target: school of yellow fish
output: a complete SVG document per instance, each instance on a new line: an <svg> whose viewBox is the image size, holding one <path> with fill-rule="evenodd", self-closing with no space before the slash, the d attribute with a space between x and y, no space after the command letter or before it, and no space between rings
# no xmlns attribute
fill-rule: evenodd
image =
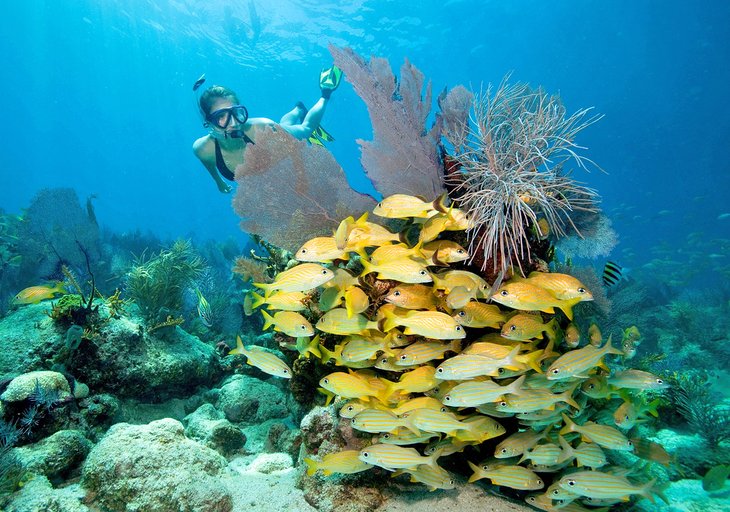
<svg viewBox="0 0 730 512"><path fill-rule="evenodd" d="M329 405L333 396L346 400L339 415L355 429L375 435L372 444L359 451L349 450L325 455L321 460L305 459L308 474L356 473L377 466L427 485L431 490L454 488L454 477L437 464L439 459L483 443L495 454L487 460L468 462L473 471L470 482L485 478L495 485L522 491L542 491L525 497L528 504L543 510L581 511L586 506L610 506L638 495L653 500L655 495L664 498L653 480L641 482L631 469L610 466L606 451L627 450L649 460L661 460L667 453L654 443L629 439L627 431L656 413L657 400L648 404L641 392L667 387L658 376L636 370L610 371L604 360L608 355L625 356L594 324L585 337L573 321L573 306L594 297L578 279L566 274L535 272L491 285L478 275L457 267L469 258L467 250L442 235L470 227L467 216L441 199L431 202L398 193L382 200L372 212L381 218L406 220L420 229L418 239L408 244L404 236L368 219L368 215L344 219L332 236L309 239L295 254L299 264L277 275L272 283L257 283L263 294L254 294L253 307L261 307L266 325L297 340L290 345L304 357L318 357L323 363L332 362L341 369L324 376L319 383ZM245 347L239 337L232 354L245 355L249 363L272 375L291 379L292 371L284 361L257 347ZM372 273L381 282L378 294L372 292ZM595 400L608 401L609 406L595 407Z"/></svg>

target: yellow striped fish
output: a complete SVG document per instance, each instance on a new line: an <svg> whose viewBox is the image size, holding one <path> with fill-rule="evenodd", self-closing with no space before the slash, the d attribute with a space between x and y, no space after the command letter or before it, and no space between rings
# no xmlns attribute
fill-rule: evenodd
<svg viewBox="0 0 730 512"><path fill-rule="evenodd" d="M408 393L421 393L429 391L437 387L440 381L436 378L436 369L431 366L425 365L402 374L398 382L389 384L387 396L402 390Z"/></svg>
<svg viewBox="0 0 730 512"><path fill-rule="evenodd" d="M548 273L535 271L530 273L526 281L548 291L559 300L569 300L578 298L582 301L589 301L593 300L593 294L576 278L567 274L555 273Z"/></svg>
<svg viewBox="0 0 730 512"><path fill-rule="evenodd" d="M386 410L368 408L360 412L351 419L351 423L352 427L358 430L371 433L391 433L396 431L396 429L405 425L405 423L403 419Z"/></svg>
<svg viewBox="0 0 730 512"><path fill-rule="evenodd" d="M453 436L458 430L466 430L473 433L475 432L475 425L462 422L455 418L453 414L445 411L438 410L427 408L416 409L403 414L404 426L408 427L411 431L418 435L421 431L446 433Z"/></svg>
<svg viewBox="0 0 730 512"><path fill-rule="evenodd" d="M462 339L466 337L466 333L463 327L456 322L450 315L436 311L420 311L410 310L402 316L386 311L383 329L386 332L398 326L405 326L405 335L414 334L435 339Z"/></svg>
<svg viewBox="0 0 730 512"><path fill-rule="evenodd" d="M532 447L537 444L540 440L546 437L550 430L549 428L541 432L531 430L527 430L523 432L518 432L511 435L499 443L496 447L494 456L497 458L508 458L522 455L527 449Z"/></svg>
<svg viewBox="0 0 730 512"><path fill-rule="evenodd" d="M389 218L405 219L410 218L427 218L437 213L433 202L428 202L418 197L402 194L394 194L383 199L373 210L374 214L382 217Z"/></svg>
<svg viewBox="0 0 730 512"><path fill-rule="evenodd" d="M441 452L438 451L429 456L422 456L418 451L413 448L407 448L390 444L378 443L367 447L361 450L359 454L360 460L369 464L376 465L390 471L397 469L412 468L424 464L435 466L437 459L441 456Z"/></svg>
<svg viewBox="0 0 730 512"><path fill-rule="evenodd" d="M535 311L541 311L547 313L554 313L554 308L558 308L562 310L569 320L573 320L572 306L581 300L580 299L560 300L554 297L551 293L544 289L524 281L504 283L491 297L493 301L518 310Z"/></svg>
<svg viewBox="0 0 730 512"><path fill-rule="evenodd" d="M560 487L572 493L588 497L601 499L608 498L628 499L630 495L637 494L642 496L654 503L654 493L666 500L663 495L653 488L656 480L652 480L643 485L638 486L631 483L624 477L598 471L579 471L562 477L559 481Z"/></svg>
<svg viewBox="0 0 730 512"><path fill-rule="evenodd" d="M604 448L625 451L634 451L633 443L622 433L615 428L608 425L604 425L591 422L586 423L583 425L579 425L574 422L565 414L562 414L565 425L560 432L561 435L569 432L576 432L580 433L584 440L588 440L597 444Z"/></svg>
<svg viewBox="0 0 730 512"><path fill-rule="evenodd" d="M305 242L295 254L295 259L301 262L330 263L334 260L338 259L345 260L349 260L349 253L337 247L336 241L334 237L316 237Z"/></svg>
<svg viewBox="0 0 730 512"><path fill-rule="evenodd" d="M365 337L357 335L353 335L346 338L341 352L343 361L347 363L374 359L379 351L384 351L388 356L393 356L394 352L390 350L391 337L387 336L371 336Z"/></svg>
<svg viewBox="0 0 730 512"><path fill-rule="evenodd" d="M347 288L344 294L345 308L350 319L356 314L364 313L368 308L370 304L368 295L358 286L352 286Z"/></svg>
<svg viewBox="0 0 730 512"><path fill-rule="evenodd" d="M537 411L545 409L554 409L556 402L565 402L579 410L581 409L580 405L572 398L572 394L577 384L577 382L573 387L560 394L554 394L548 389L543 388L535 389L527 389L518 395L513 395L505 398L497 404L498 409L507 412L521 413Z"/></svg>
<svg viewBox="0 0 730 512"><path fill-rule="evenodd" d="M523 375L508 385L502 386L490 380L484 381L468 381L457 385L446 395L442 399L443 404L453 407L475 407L482 404L497 401L501 397L508 394L522 394L522 387L526 377Z"/></svg>
<svg viewBox="0 0 730 512"><path fill-rule="evenodd" d="M434 491L438 489L455 489L455 482L451 475L444 469L437 465L432 466L428 465L421 465L414 468L407 468L397 471L393 475L394 477L405 472L411 476L411 482L418 482L426 485L430 491Z"/></svg>
<svg viewBox="0 0 730 512"><path fill-rule="evenodd" d="M390 303L402 308L415 310L422 309L434 310L438 307L439 301L437 297L433 294L431 287L416 283L411 284L400 284L393 288L385 298L386 302Z"/></svg>
<svg viewBox="0 0 730 512"><path fill-rule="evenodd" d="M317 461L308 457L303 459L307 467L307 475L312 476L320 469L326 477L334 473L348 474L352 474L364 471L373 467L373 466L360 460L358 450L347 450L339 452L331 453L324 456L321 461Z"/></svg>
<svg viewBox="0 0 730 512"><path fill-rule="evenodd" d="M421 250L422 244L420 243L413 247L408 247L408 245L400 243L400 244L383 245L375 249L368 259L374 265L379 265L389 261L404 258L411 258L413 259L424 260Z"/></svg>
<svg viewBox="0 0 730 512"><path fill-rule="evenodd" d="M346 308L336 308L329 311L322 316L316 324L316 328L321 331L332 334L341 335L353 335L362 334L368 330L377 330L378 327L376 322L370 321L364 316L360 314L349 316Z"/></svg>
<svg viewBox="0 0 730 512"><path fill-rule="evenodd" d="M336 395L346 398L358 398L362 400L367 400L371 397L377 397L380 391L375 388L367 381L354 374L350 374L342 372L335 372L324 377L319 381L319 385L326 390Z"/></svg>
<svg viewBox="0 0 730 512"><path fill-rule="evenodd" d="M476 377L485 375L490 376L498 376L500 368L519 369L524 367L515 361L520 349L519 345L512 349L506 358L496 359L480 355L468 354L460 354L449 359L440 364L436 370L436 376L442 380L468 380Z"/></svg>
<svg viewBox="0 0 730 512"><path fill-rule="evenodd" d="M396 365L401 366L412 366L422 364L437 359L443 359L445 352L450 351L459 352L461 345L460 340L454 340L450 343L446 343L422 341L417 342L405 348L398 353L396 361Z"/></svg>
<svg viewBox="0 0 730 512"><path fill-rule="evenodd" d="M297 312L289 311L278 311L272 316L268 314L265 310L261 310L262 314L265 320L263 330L267 329L273 325L275 331L283 333L293 337L308 337L314 335L314 330L310 323L302 315Z"/></svg>
<svg viewBox="0 0 730 512"><path fill-rule="evenodd" d="M315 263L302 263L278 274L273 283L252 283L257 287L265 291L267 294L275 290L288 291L307 291L322 285L334 277L333 271Z"/></svg>
<svg viewBox="0 0 730 512"><path fill-rule="evenodd" d="M467 260L469 258L469 254L467 250L457 243L449 240L434 240L423 245L421 252L424 258L432 264L438 265L442 266L449 263L454 263Z"/></svg>
<svg viewBox="0 0 730 512"><path fill-rule="evenodd" d="M622 351L611 346L611 337L602 348L597 348L591 345L588 345L580 349L569 351L561 356L551 364L546 373L548 380L561 380L575 378L587 378L586 372L598 365L601 359L608 354L612 354L623 355Z"/></svg>
<svg viewBox="0 0 730 512"><path fill-rule="evenodd" d="M380 443L400 445L407 445L425 443L434 437L439 437L439 433L423 432L420 436L416 436L412 431L400 428L395 434L386 433L379 437L378 439Z"/></svg>
<svg viewBox="0 0 730 512"><path fill-rule="evenodd" d="M258 368L268 374L279 377L288 379L292 377L292 370L288 365L276 356L257 346L244 347L240 336L237 336L236 344L236 348L231 350L227 355L242 355L246 356L248 364Z"/></svg>
<svg viewBox="0 0 730 512"><path fill-rule="evenodd" d="M489 478L494 485L503 486L520 490L534 490L544 488L544 481L534 472L526 468L515 465L510 465L491 467L486 465L482 466L478 466L469 461L469 465L475 473L469 479L470 483L483 478Z"/></svg>
<svg viewBox="0 0 730 512"><path fill-rule="evenodd" d="M483 303L483 302L472 301L465 304L463 308L454 312L453 317L458 323L467 327L480 328L488 327L491 328L498 328L507 320L504 314L497 305Z"/></svg>
<svg viewBox="0 0 730 512"><path fill-rule="evenodd" d="M432 278L425 265L407 257L402 257L395 259L385 261L379 264L375 264L363 259L361 261L364 269L361 274L361 277L373 272L377 272L377 278L382 280L387 279L398 281L402 283L422 283L431 282Z"/></svg>
<svg viewBox="0 0 730 512"><path fill-rule="evenodd" d="M251 303L252 310L263 305L267 305L267 309L272 310L295 311L301 311L307 308L304 301L307 299L308 295L300 291L290 292L281 292L279 291L271 293L268 297L264 297L253 291L249 293L255 300Z"/></svg>
<svg viewBox="0 0 730 512"><path fill-rule="evenodd" d="M578 447L573 449L574 455L578 466L585 466L593 469L601 467L607 464L608 462L605 454L599 445L591 442L582 442Z"/></svg>

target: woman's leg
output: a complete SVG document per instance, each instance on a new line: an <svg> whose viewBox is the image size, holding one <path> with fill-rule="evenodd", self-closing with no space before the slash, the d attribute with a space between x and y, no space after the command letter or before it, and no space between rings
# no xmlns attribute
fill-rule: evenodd
<svg viewBox="0 0 730 512"><path fill-rule="evenodd" d="M289 112L284 115L278 123L282 126L289 126L301 124L303 121L307 112L306 108L302 102L297 102L294 108Z"/></svg>
<svg viewBox="0 0 730 512"><path fill-rule="evenodd" d="M303 120L298 124L288 124L280 123L283 128L294 136L299 139L307 139L319 125L325 112L328 100L324 98L320 98L309 110Z"/></svg>

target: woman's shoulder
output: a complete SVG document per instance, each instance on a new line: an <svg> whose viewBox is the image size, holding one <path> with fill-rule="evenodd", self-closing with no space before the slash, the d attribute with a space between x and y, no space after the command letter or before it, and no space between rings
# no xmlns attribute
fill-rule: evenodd
<svg viewBox="0 0 730 512"><path fill-rule="evenodd" d="M200 158L207 157L214 154L214 141L213 137L208 134L195 140L193 144L193 150L196 155Z"/></svg>

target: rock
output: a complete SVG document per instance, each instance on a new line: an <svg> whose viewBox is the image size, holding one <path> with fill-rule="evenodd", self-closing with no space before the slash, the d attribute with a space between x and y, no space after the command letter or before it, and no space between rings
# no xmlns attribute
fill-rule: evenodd
<svg viewBox="0 0 730 512"><path fill-rule="evenodd" d="M77 381L74 386L73 394L76 399L80 400L88 397L90 392L88 385L81 383Z"/></svg>
<svg viewBox="0 0 730 512"><path fill-rule="evenodd" d="M215 403L215 408L223 412L229 421L246 425L259 424L271 419L287 417L289 413L286 403L286 397L283 391L276 386L252 377L241 375L234 375L223 385Z"/></svg>
<svg viewBox="0 0 730 512"><path fill-rule="evenodd" d="M36 476L29 481L13 496L11 501L2 509L6 512L89 512L89 508L82 503L85 494L78 484L74 484L58 489L54 489L48 479L42 476Z"/></svg>
<svg viewBox="0 0 730 512"><path fill-rule="evenodd" d="M69 372L89 386L93 392L104 392L111 393L120 398L132 398L139 401L160 402L176 397L186 397L194 393L197 387L216 381L222 375L218 357L214 348L180 328L168 329L163 339L155 332L149 335L140 324L126 317L111 318L104 325L95 344L84 345L78 350L69 366Z"/></svg>
<svg viewBox="0 0 730 512"><path fill-rule="evenodd" d="M57 345L62 346L64 341L48 314L51 308L49 302L45 301L37 304L23 305L0 320L0 331L3 335L2 344L3 355L0 359L0 375L6 375L14 373L43 369L42 361L47 356L47 347Z"/></svg>
<svg viewBox="0 0 730 512"><path fill-rule="evenodd" d="M93 496L93 506L112 512L148 511L163 512L177 512L181 510L193 512L228 512L233 509L231 493L221 480L227 461L213 450L184 436L182 423L172 419L164 419L143 425L115 424L92 450L83 467L81 484Z"/></svg>
<svg viewBox="0 0 730 512"><path fill-rule="evenodd" d="M249 466L249 470L265 474L270 474L277 471L284 471L293 467L292 457L284 453L266 453L264 454L260 454Z"/></svg>
<svg viewBox="0 0 730 512"><path fill-rule="evenodd" d="M20 402L28 399L34 391L36 387L37 382L44 391L57 391L60 399L65 399L72 395L68 381L64 375L60 373L51 371L34 371L19 375L12 380L8 385L5 391L0 396L0 400L7 402Z"/></svg>
<svg viewBox="0 0 730 512"><path fill-rule="evenodd" d="M212 404L204 404L191 414L185 417L183 421L186 436L197 440L224 455L229 455L242 448L246 442L246 438L242 431L227 420L221 412L217 411Z"/></svg>
<svg viewBox="0 0 730 512"><path fill-rule="evenodd" d="M663 491L670 503L666 504L658 498L654 504L644 498L637 502L632 510L647 512L689 512L702 511L713 512L730 511L730 495L727 490L714 493L707 493L702 487L702 481L686 479L670 483L669 487Z"/></svg>
<svg viewBox="0 0 730 512"><path fill-rule="evenodd" d="M62 430L39 442L13 449L26 470L46 476L49 480L58 482L68 477L71 472L81 464L91 449L92 444L81 432L72 430Z"/></svg>

